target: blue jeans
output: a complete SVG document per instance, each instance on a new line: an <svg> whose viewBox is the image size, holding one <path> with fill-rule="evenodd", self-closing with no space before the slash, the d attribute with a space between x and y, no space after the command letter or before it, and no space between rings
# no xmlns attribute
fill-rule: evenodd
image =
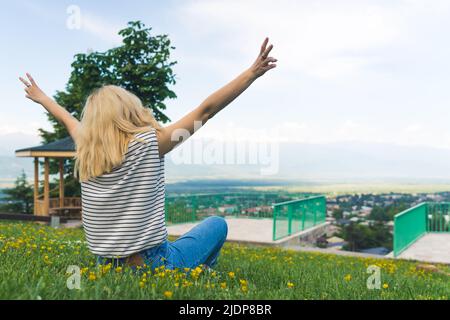
<svg viewBox="0 0 450 320"><path fill-rule="evenodd" d="M183 268L194 268L201 264L211 267L216 265L220 251L226 239L228 230L226 221L223 217L213 216L205 219L188 232L173 242L166 240L158 246L140 252L145 264L153 270L157 267L164 266L168 269ZM97 263L106 264L110 262L115 266L123 265L126 258L112 259L98 256Z"/></svg>

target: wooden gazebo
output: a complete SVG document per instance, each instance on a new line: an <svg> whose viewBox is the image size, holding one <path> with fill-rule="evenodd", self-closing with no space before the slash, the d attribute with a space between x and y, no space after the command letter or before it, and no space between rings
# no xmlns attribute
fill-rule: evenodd
<svg viewBox="0 0 450 320"><path fill-rule="evenodd" d="M34 215L43 216L48 216L52 214L76 216L81 216L81 198L77 197L64 197L64 173L63 166L64 158L73 158L75 155L75 145L71 136L43 145L16 150L14 154L18 157L34 157ZM59 186L59 198L50 198L49 181L49 158L55 158L59 159L59 175L60 179ZM44 157L44 193L39 196L39 158Z"/></svg>

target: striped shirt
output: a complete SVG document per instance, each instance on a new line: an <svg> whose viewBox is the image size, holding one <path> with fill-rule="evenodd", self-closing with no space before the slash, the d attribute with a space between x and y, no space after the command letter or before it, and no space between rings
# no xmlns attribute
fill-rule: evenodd
<svg viewBox="0 0 450 320"><path fill-rule="evenodd" d="M134 140L130 141L127 152L121 165L115 167L109 172L90 179L81 183L82 213L82 221L89 249L94 254L109 258L120 257L125 257L135 253L161 244L168 237L165 222L165 195L164 172L164 157L160 157L155 129L148 132L135 133L136 138L144 139L147 143Z"/></svg>

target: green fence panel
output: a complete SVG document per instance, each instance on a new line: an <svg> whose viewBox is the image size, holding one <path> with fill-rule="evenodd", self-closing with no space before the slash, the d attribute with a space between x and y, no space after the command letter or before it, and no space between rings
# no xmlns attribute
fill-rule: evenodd
<svg viewBox="0 0 450 320"><path fill-rule="evenodd" d="M407 248L419 238L424 235L427 231L427 203L423 203L404 211L394 216L394 242L393 246L394 256L397 256Z"/></svg>
<svg viewBox="0 0 450 320"><path fill-rule="evenodd" d="M237 193L189 194L184 194L167 196L165 205L166 215L166 223L169 225L196 222L212 215L216 215L240 218L267 219L273 219L273 238L278 239L306 229L325 221L326 215L326 204L325 197L321 196L314 196L302 194L264 193L257 192L253 193ZM300 199L292 200L295 197Z"/></svg>
<svg viewBox="0 0 450 320"><path fill-rule="evenodd" d="M276 205L274 206L273 217L273 240L278 239L283 237L289 234L289 224L291 224L291 229L292 227L292 221L289 220L288 207L286 206L280 206Z"/></svg>
<svg viewBox="0 0 450 320"><path fill-rule="evenodd" d="M450 212L449 214L450 203L446 202L436 203L431 203L430 201L427 205L427 232L450 232Z"/></svg>
<svg viewBox="0 0 450 320"><path fill-rule="evenodd" d="M211 215L216 215L240 218L269 219L273 219L273 204L287 201L299 197L303 198L307 195L298 193L294 194L279 192L258 192L235 192L215 193L170 195L166 197L166 224L173 224L186 223L199 221ZM283 219L285 213L281 212L280 219Z"/></svg>
<svg viewBox="0 0 450 320"><path fill-rule="evenodd" d="M325 223L326 217L326 198L322 196L309 197L309 198L294 200L286 202L274 204L273 225L273 239L274 241L288 236L307 229L319 224Z"/></svg>

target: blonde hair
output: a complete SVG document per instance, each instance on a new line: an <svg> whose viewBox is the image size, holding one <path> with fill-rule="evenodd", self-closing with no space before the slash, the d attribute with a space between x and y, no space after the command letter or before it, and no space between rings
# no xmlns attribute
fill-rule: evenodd
<svg viewBox="0 0 450 320"><path fill-rule="evenodd" d="M128 143L133 140L146 142L142 139L134 138L134 134L149 131L153 128L159 131L161 127L155 119L151 110L143 106L141 100L134 94L120 87L112 85L108 85L95 90L88 98L81 114L81 126L77 133L75 144L76 148L74 175L81 181L85 181L92 177L96 177L109 172L115 167L120 165L123 161L124 156L128 149Z"/></svg>

